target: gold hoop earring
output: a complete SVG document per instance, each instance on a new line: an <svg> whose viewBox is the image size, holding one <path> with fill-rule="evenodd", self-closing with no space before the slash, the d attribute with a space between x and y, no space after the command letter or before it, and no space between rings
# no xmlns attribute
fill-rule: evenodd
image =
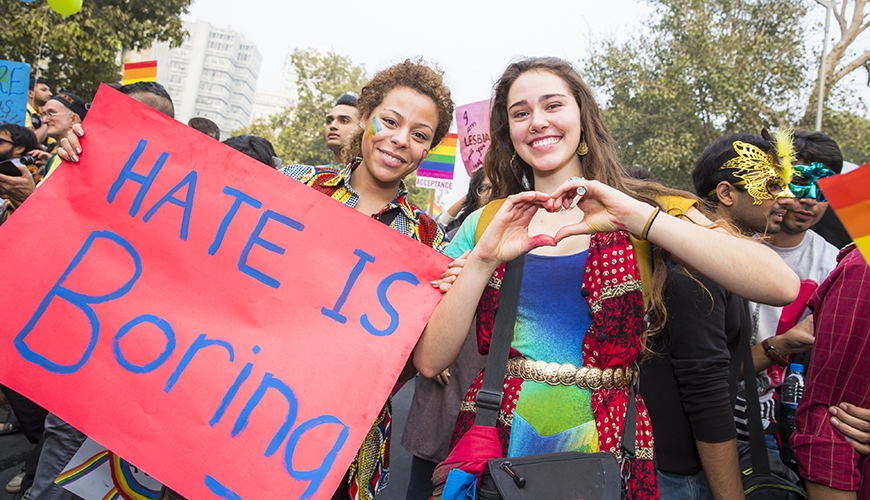
<svg viewBox="0 0 870 500"><path fill-rule="evenodd" d="M516 168L516 166L514 164L514 160L515 160L517 156L517 152L515 150L514 152L509 163L510 167L515 170Z"/></svg>
<svg viewBox="0 0 870 500"><path fill-rule="evenodd" d="M584 138L582 132L581 135L581 140L576 150L577 155L582 156L580 157L587 155L589 151L588 146Z"/></svg>

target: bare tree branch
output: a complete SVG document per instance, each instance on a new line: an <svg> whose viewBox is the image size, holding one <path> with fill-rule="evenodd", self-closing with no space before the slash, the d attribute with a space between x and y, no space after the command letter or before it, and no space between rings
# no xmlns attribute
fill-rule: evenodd
<svg viewBox="0 0 870 500"><path fill-rule="evenodd" d="M845 33L847 29L847 24L845 15L846 13L846 0L842 0L841 5L840 11L838 13L837 9L832 9L832 12L839 26L841 33Z"/></svg>
<svg viewBox="0 0 870 500"><path fill-rule="evenodd" d="M854 59L835 73L830 78L830 82L826 84L826 88L830 88L847 75L858 68L866 65L870 60L870 51L867 51Z"/></svg>
<svg viewBox="0 0 870 500"><path fill-rule="evenodd" d="M840 28L840 37L829 50L825 62L825 66L822 70L825 81L825 86L823 94L823 100L827 97L832 87L847 75L870 61L870 51L865 52L854 58L845 65L841 67L842 62L848 50L860 34L870 27L870 21L864 22L867 17L864 11L869 0L854 0L851 20L847 19L846 13L848 0L843 0L838 9L832 9ZM818 77L814 88L818 90L819 82Z"/></svg>

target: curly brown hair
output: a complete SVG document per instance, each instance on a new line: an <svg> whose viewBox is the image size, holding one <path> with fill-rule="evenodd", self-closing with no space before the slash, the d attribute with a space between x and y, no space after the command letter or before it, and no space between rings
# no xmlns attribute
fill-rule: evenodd
<svg viewBox="0 0 870 500"><path fill-rule="evenodd" d="M413 61L409 59L376 73L370 82L363 87L357 102L357 108L361 117L368 117L382 102L388 93L397 87L406 87L430 98L435 103L438 113L438 122L431 145L436 146L448 132L454 110L454 105L449 88L443 83L443 71L429 66L421 57ZM347 162L361 155L361 145L364 132L363 128L358 128L349 137L341 153L343 162Z"/></svg>

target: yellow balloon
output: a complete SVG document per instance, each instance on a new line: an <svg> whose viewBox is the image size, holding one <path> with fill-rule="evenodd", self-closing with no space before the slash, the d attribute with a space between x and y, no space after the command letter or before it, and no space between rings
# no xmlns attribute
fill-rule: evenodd
<svg viewBox="0 0 870 500"><path fill-rule="evenodd" d="M67 16L73 15L79 12L82 7L83 0L48 0L49 6L55 11L62 15Z"/></svg>

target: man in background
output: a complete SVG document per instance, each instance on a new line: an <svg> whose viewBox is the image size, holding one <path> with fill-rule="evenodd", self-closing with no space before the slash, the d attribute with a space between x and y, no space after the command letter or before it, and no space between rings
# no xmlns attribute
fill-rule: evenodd
<svg viewBox="0 0 870 500"><path fill-rule="evenodd" d="M52 96L52 92L46 79L31 77L26 114L25 126L33 130L40 144L45 144L48 137L47 132L47 127L40 122L39 127L34 127L33 117L40 117L43 107Z"/></svg>
<svg viewBox="0 0 870 500"><path fill-rule="evenodd" d="M742 358L739 351L740 339L752 334L752 323L743 300L700 274L690 275L678 266L670 266L662 295L668 315L664 328L651 339L652 357L641 366L640 389L648 408L655 437L656 463L660 493L663 499L680 498L710 499L715 498L742 498L743 491L738 462L737 432L732 410L736 400ZM703 151L692 173L696 194L706 201L714 212L712 219L722 221L748 237L779 232L785 211L784 197L789 197L787 171L770 152L774 147L761 136L740 134L721 138ZM756 264L748 260L744 265L750 268Z"/></svg>
<svg viewBox="0 0 870 500"><path fill-rule="evenodd" d="M813 341L813 327L807 305L809 298L836 265L838 249L810 229L817 223L828 208L828 204L816 184L817 179L841 172L843 159L837 143L821 132L795 131L794 136L796 159L790 189L796 198L788 201L780 231L772 235L767 243L801 279L801 289L797 300L783 308L762 304L750 304L754 319L754 334L751 340L756 354L756 370L762 361L770 365L758 374L759 399L764 420L775 423L780 421L776 393L786 375L786 366L791 362L801 362L802 355L791 359L788 354L796 354L795 347L805 351ZM784 461L792 464L793 458L787 442L780 440L780 450ZM767 439L770 448L775 449L774 436L778 430L777 425L771 425ZM744 430L741 424L737 426L740 431Z"/></svg>
<svg viewBox="0 0 870 500"><path fill-rule="evenodd" d="M350 135L359 125L360 118L357 108L357 98L349 94L345 94L336 101L335 105L326 116L324 130L327 146L332 151L333 155L332 161L327 165L340 169L345 166L342 162L341 155L341 151L347 139Z"/></svg>
<svg viewBox="0 0 870 500"><path fill-rule="evenodd" d="M188 126L203 133L216 140L220 140L220 130L216 123L207 118L201 117L193 117L188 122Z"/></svg>

